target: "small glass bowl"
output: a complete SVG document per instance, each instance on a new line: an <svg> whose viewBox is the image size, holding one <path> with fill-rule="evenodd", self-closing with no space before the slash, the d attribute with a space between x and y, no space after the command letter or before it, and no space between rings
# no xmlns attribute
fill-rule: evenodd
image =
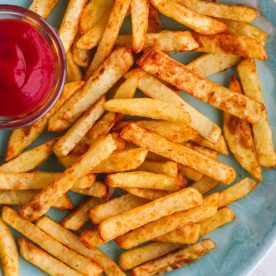
<svg viewBox="0 0 276 276"><path fill-rule="evenodd" d="M24 8L12 5L0 5L0 19L7 19L20 20L25 22L33 26L44 38L48 43L52 51L54 57L55 63L55 69L54 80L51 88L48 94L35 110L29 113L18 116L6 117L0 116L0 129L11 129L23 127L27 126L33 123L38 120L42 117L51 109L58 99L63 89L66 77L66 58L63 46L57 34L51 25L48 23L41 17L35 13Z"/></svg>

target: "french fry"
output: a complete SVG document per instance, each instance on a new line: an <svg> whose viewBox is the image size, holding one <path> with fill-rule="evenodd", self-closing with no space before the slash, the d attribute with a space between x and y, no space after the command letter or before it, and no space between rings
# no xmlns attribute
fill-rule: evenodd
<svg viewBox="0 0 276 276"><path fill-rule="evenodd" d="M10 208L5 206L2 210L2 217L5 222L32 241L38 245L43 249L72 268L78 271L83 274L87 275L100 274L102 269L97 264L93 262L89 259L75 252L64 246L55 239L41 230L36 226L30 222L24 219L16 213L16 211Z"/></svg>
<svg viewBox="0 0 276 276"><path fill-rule="evenodd" d="M130 194L138 197L150 200L155 200L165 196L168 195L169 192L167 191L154 189L140 188L126 188L126 187L122 189L124 190Z"/></svg>
<svg viewBox="0 0 276 276"><path fill-rule="evenodd" d="M27 218L31 221L35 220L45 213L49 209L56 198L62 195L68 191L73 187L75 181L80 178L86 175L93 167L97 166L100 162L108 157L116 148L115 143L110 134L104 138L101 139L93 146L80 158L78 162L71 167L66 170L60 177L52 182L44 189L31 201L26 204L21 208L19 212L25 218Z"/></svg>
<svg viewBox="0 0 276 276"><path fill-rule="evenodd" d="M198 0L173 0L176 2L183 5L188 8L200 14L201 14L212 17L219 18L223 18L230 19L238 21L247 22L251 22L255 19L259 12L255 9L247 6L241 5L229 5L213 2L209 2Z"/></svg>
<svg viewBox="0 0 276 276"><path fill-rule="evenodd" d="M107 27L104 32L100 41L96 52L94 56L90 66L86 74L87 79L92 76L95 70L99 68L101 64L110 54L113 48L124 19L130 6L131 0L119 0L115 2L110 15L107 23Z"/></svg>
<svg viewBox="0 0 276 276"><path fill-rule="evenodd" d="M206 176L203 176L200 180L190 185L189 187L193 188L200 192L201 194L205 194L207 193L216 187L219 183L219 181L218 181Z"/></svg>
<svg viewBox="0 0 276 276"><path fill-rule="evenodd" d="M209 54L204 54L198 57L186 65L187 68L192 71L204 78L206 78L220 72L222 72L231 67L239 62L241 58L238 56L222 53L211 53Z"/></svg>
<svg viewBox="0 0 276 276"><path fill-rule="evenodd" d="M101 237L99 232L97 228L91 228L93 229L84 230L86 231L82 232L79 238L80 240L87 248L92 249L96 247L98 247L106 243L108 241L103 240Z"/></svg>
<svg viewBox="0 0 276 276"><path fill-rule="evenodd" d="M119 237L115 240L117 244L121 247L125 249L129 249L170 232L178 228L184 227L188 224L193 223L197 223L216 214L217 210L218 198L218 194L216 193L208 197L203 200L203 204L195 208L190 209L174 213L161 218L157 220L151 222L139 228L129 232L126 234Z"/></svg>
<svg viewBox="0 0 276 276"><path fill-rule="evenodd" d="M226 31L226 25L219 21L210 17L200 14L189 9L184 6L172 1L166 0L151 0L152 5L161 13L196 31L196 32L208 35L220 33Z"/></svg>
<svg viewBox="0 0 276 276"><path fill-rule="evenodd" d="M86 248L79 240L79 237L70 231L65 229L60 225L49 218L44 216L44 217L40 219L37 223L38 226L62 244L80 254L89 258L100 265L108 276L121 276L125 275L117 265L104 253L100 250L95 248L91 250Z"/></svg>
<svg viewBox="0 0 276 276"><path fill-rule="evenodd" d="M148 27L147 33L157 33L161 31L161 25L158 10L150 4L149 9Z"/></svg>
<svg viewBox="0 0 276 276"><path fill-rule="evenodd" d="M258 180L262 180L262 170L260 164L258 163L256 150L253 136L250 124L249 123L229 114L225 113L223 121L224 127L224 135L230 149L236 159L243 168L251 175ZM233 91L238 93L242 93L242 89L240 84L238 80L234 77L232 77L231 82L229 88Z"/></svg>
<svg viewBox="0 0 276 276"><path fill-rule="evenodd" d="M188 69L182 64L176 61L157 49L149 48L144 53L144 54L137 62L142 69L157 76L163 80L166 81L180 89L181 89L204 102L206 102L222 110L252 123L256 122L260 119L262 111L264 107L263 105L244 96L233 92L232 91L209 80L202 78Z"/></svg>
<svg viewBox="0 0 276 276"><path fill-rule="evenodd" d="M166 175L140 171L133 172L127 172L123 173L109 174L106 179L107 186L113 187L124 188L124 187L128 188L143 188L156 189L168 191L177 191L181 189L185 184L182 179L168 176Z"/></svg>
<svg viewBox="0 0 276 276"><path fill-rule="evenodd" d="M124 150L125 148L125 140L124 140L121 138L119 133L113 132L111 134L114 141L115 141L117 148L117 150Z"/></svg>
<svg viewBox="0 0 276 276"><path fill-rule="evenodd" d="M99 224L99 232L102 239L106 240L110 240L126 233L150 222L171 214L178 211L187 209L198 206L202 202L202 198L199 193L192 189L183 189L183 190L170 194L164 197L151 202L128 211L116 216L110 218L104 221ZM123 222L120 228L117 228L118 222Z"/></svg>
<svg viewBox="0 0 276 276"><path fill-rule="evenodd" d="M216 151L209 149L206 148L201 146L196 145L193 143L187 142L189 143L185 143L185 147L186 146L198 152L203 154L212 159L217 159L218 157L218 153Z"/></svg>
<svg viewBox="0 0 276 276"><path fill-rule="evenodd" d="M72 51L70 50L66 53L66 57L67 71L66 82L71 82L78 81L82 80L83 75L79 66L75 63Z"/></svg>
<svg viewBox="0 0 276 276"><path fill-rule="evenodd" d="M85 135L92 126L101 116L104 112L103 105L105 101L105 97L101 97L97 102L88 109L80 119L78 119L76 123L60 138L58 140L53 149L54 153L58 156L65 156L69 154L69 153Z"/></svg>
<svg viewBox="0 0 276 276"><path fill-rule="evenodd" d="M181 249L159 258L141 265L131 270L131 275L136 276L141 276L148 275L146 276L155 275L165 272L163 271L170 271L176 268L187 266L187 265L200 259L200 258L214 249L215 249L216 245L212 240L207 239L198 243L187 248Z"/></svg>
<svg viewBox="0 0 276 276"><path fill-rule="evenodd" d="M72 51L74 62L81 67L85 67L84 68L88 67L90 60L90 54L91 54L89 50L83 49L85 50L77 48L77 42L80 36L78 33L76 36L72 47Z"/></svg>
<svg viewBox="0 0 276 276"><path fill-rule="evenodd" d="M20 250L20 254L24 259L42 270L48 274L53 275L62 275L75 276L79 276L84 275L74 270L62 262L48 254L44 251L37 247L35 245L23 238L20 238L18 241Z"/></svg>
<svg viewBox="0 0 276 276"><path fill-rule="evenodd" d="M61 164L63 167L67 168L71 166L77 162L80 157L80 155L76 155L71 153L66 156L57 156L58 160Z"/></svg>
<svg viewBox="0 0 276 276"><path fill-rule="evenodd" d="M68 5L60 27L58 31L58 34L61 40L64 47L66 53L68 52L72 45L76 34L81 16L82 13L86 4L86 0L70 0Z"/></svg>
<svg viewBox="0 0 276 276"><path fill-rule="evenodd" d="M170 121L177 121L186 122L186 123L191 121L189 114L181 108L165 102L156 99L142 98L137 98L133 99L115 99L107 101L104 105L104 108L109 111L114 112L121 113L127 115L145 117Z"/></svg>
<svg viewBox="0 0 276 276"><path fill-rule="evenodd" d="M30 10L38 14L42 17L44 18L48 18L49 15L54 8L58 1L59 0L33 0L31 6L30 4L29 10Z"/></svg>
<svg viewBox="0 0 276 276"><path fill-rule="evenodd" d="M104 198L104 199L108 197L109 190L107 186L102 182L97 181L89 188L75 188L71 189L71 191L77 193L90 196L97 198Z"/></svg>
<svg viewBox="0 0 276 276"><path fill-rule="evenodd" d="M191 168L226 184L230 184L234 180L236 176L235 170L224 163L209 158L202 154L182 145L177 144L170 141L156 134L150 132L145 129L141 128L135 124L131 124L122 130L121 137L127 141L142 147L148 148L150 151L181 164Z"/></svg>
<svg viewBox="0 0 276 276"><path fill-rule="evenodd" d="M142 171L150 172L152 173L161 174L176 178L178 174L178 168L177 163L171 161L161 162L149 160L145 160L137 169L137 170Z"/></svg>
<svg viewBox="0 0 276 276"><path fill-rule="evenodd" d="M139 78L135 76L134 76L127 78L118 88L113 95L113 99L130 99L134 97L138 84Z"/></svg>
<svg viewBox="0 0 276 276"><path fill-rule="evenodd" d="M103 203L103 200L95 198L92 198L85 201L79 205L62 220L61 225L65 228L67 229L76 231L80 229L81 227L85 225L85 223L89 221L89 218L87 212L92 208L95 206Z"/></svg>
<svg viewBox="0 0 276 276"><path fill-rule="evenodd" d="M276 157L275 150L273 142L271 126L269 124L267 112L264 111L260 120L252 125L252 127L257 155L257 158L261 166L270 168L276 166ZM265 104L263 94L261 89L258 75L256 65L254 60L247 59L240 62L237 68L241 81L244 91L245 95L254 100L260 103Z"/></svg>
<svg viewBox="0 0 276 276"><path fill-rule="evenodd" d="M1 218L0 219L0 259L4 275L11 276L15 276L19 275L19 266L18 253L16 245L13 237L5 223L3 222Z"/></svg>
<svg viewBox="0 0 276 276"><path fill-rule="evenodd" d="M180 164L177 166L179 167L179 171L181 175L188 178L189 179L194 181L198 181L202 179L203 177L203 173L201 173L195 170L190 168L191 167L184 166Z"/></svg>
<svg viewBox="0 0 276 276"><path fill-rule="evenodd" d="M113 52L102 64L99 68L91 77L79 91L72 97L62 107L51 119L51 129L57 131L63 131L70 127L86 110L110 89L128 70L133 63L133 57L129 48L116 48Z"/></svg>

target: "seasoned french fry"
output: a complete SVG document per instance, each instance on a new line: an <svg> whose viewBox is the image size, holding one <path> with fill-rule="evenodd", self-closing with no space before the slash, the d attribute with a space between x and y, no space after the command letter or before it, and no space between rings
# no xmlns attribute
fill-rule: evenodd
<svg viewBox="0 0 276 276"><path fill-rule="evenodd" d="M177 163L171 161L161 162L149 160L145 160L137 169L137 170L151 172L151 173L162 174L172 177L174 177L176 178L178 174L178 168Z"/></svg>
<svg viewBox="0 0 276 276"><path fill-rule="evenodd" d="M258 161L262 167L266 167L270 168L276 166L276 157L275 150L273 142L272 133L271 127L268 120L268 114L264 111L260 120L252 125L253 132ZM256 65L254 60L247 59L240 62L237 68L241 81L244 91L245 95L254 100L260 103L265 104L263 94L261 89L258 75Z"/></svg>
<svg viewBox="0 0 276 276"><path fill-rule="evenodd" d="M75 63L80 66L85 68L88 67L90 59L90 54L91 54L89 50L83 49L85 50L77 48L77 42L80 36L78 33L75 38L74 45L73 43L72 50L73 58Z"/></svg>
<svg viewBox="0 0 276 276"><path fill-rule="evenodd" d="M16 211L10 208L5 206L2 210L2 217L5 222L18 231L27 237L46 251L72 268L78 271L83 274L87 275L100 274L102 269L97 264L93 262L89 259L75 252L64 246L55 239L41 230L36 226L30 222L24 219L16 213Z"/></svg>
<svg viewBox="0 0 276 276"><path fill-rule="evenodd" d="M1 218L0 219L0 259L4 275L11 276L15 276L19 275L19 266L18 253L16 245L13 237L5 223L3 222Z"/></svg>
<svg viewBox="0 0 276 276"><path fill-rule="evenodd" d="M35 245L23 238L20 238L18 241L20 249L20 255L27 261L36 266L48 274L53 275L62 275L75 276L79 276L84 275L74 270L62 262L48 254L44 251L37 247Z"/></svg>
<svg viewBox="0 0 276 276"><path fill-rule="evenodd" d="M58 1L59 0L33 0L31 6L30 4L29 10L30 10L38 14L42 17L44 18L48 18L49 15L54 8Z"/></svg>
<svg viewBox="0 0 276 276"><path fill-rule="evenodd" d="M157 9L150 4L149 9L148 27L147 33L157 33L161 31L161 25L159 16L158 11Z"/></svg>
<svg viewBox="0 0 276 276"><path fill-rule="evenodd" d="M131 270L131 275L136 276L145 276L156 275L164 272L165 271L171 271L172 269L182 267L187 265L198 260L203 256L208 253L212 250L215 249L216 245L212 240L207 239L198 243L187 248L181 249L159 258L141 265Z"/></svg>
<svg viewBox="0 0 276 276"><path fill-rule="evenodd" d="M231 67L240 61L241 58L238 56L222 53L212 53L210 54L204 54L195 59L186 65L187 68L192 71L204 78L206 78L220 72L222 72Z"/></svg>
<svg viewBox="0 0 276 276"><path fill-rule="evenodd" d="M83 75L79 66L75 63L72 51L71 50L66 53L66 57L67 71L66 82L69 82L78 81L82 80Z"/></svg>
<svg viewBox="0 0 276 276"><path fill-rule="evenodd" d="M81 16L82 13L86 4L86 0L70 0L68 5L60 27L58 31L58 34L63 44L66 53L68 52L72 45L76 34Z"/></svg>
<svg viewBox="0 0 276 276"><path fill-rule="evenodd" d="M117 150L124 150L125 148L125 140L124 140L121 138L119 133L113 132L111 134L114 141L115 141L117 148Z"/></svg>
<svg viewBox="0 0 276 276"><path fill-rule="evenodd" d="M76 155L71 153L66 156L57 156L58 160L62 165L63 167L67 168L71 166L77 162L80 157L80 155Z"/></svg>
<svg viewBox="0 0 276 276"><path fill-rule="evenodd" d="M122 48L124 47L115 49L111 55L106 59L95 73L91 77L81 89L72 97L66 103L51 119L51 129L54 130L63 131L70 127L86 110L110 89L128 70L133 63L133 57L129 48Z"/></svg>
<svg viewBox="0 0 276 276"><path fill-rule="evenodd" d="M193 143L187 142L189 143L185 143L185 147L186 146L198 152L203 154L212 159L217 159L218 157L218 153L216 151L209 149L206 148L201 146L196 145Z"/></svg>
<svg viewBox="0 0 276 276"><path fill-rule="evenodd" d="M102 239L106 240L110 240L114 238L122 235L132 230L142 226L150 222L171 214L178 211L187 209L198 206L202 202L202 198L200 194L194 190L188 188L168 195L164 197L151 202L128 211L116 216L110 218L104 221L99 224L99 231ZM118 222L123 222L120 228L116 226L118 226Z"/></svg>
<svg viewBox="0 0 276 276"><path fill-rule="evenodd" d="M185 177L186 177L191 180L196 181L198 181L202 179L203 177L203 173L201 173L195 170L190 168L191 167L184 166L180 164L178 164L180 174Z"/></svg>
<svg viewBox="0 0 276 276"><path fill-rule="evenodd" d="M97 228L92 228L94 229L89 229L82 232L79 238L80 240L87 248L92 249L96 247L98 247L106 243L108 241L103 240L101 237L99 232Z"/></svg>
<svg viewBox="0 0 276 276"><path fill-rule="evenodd" d="M77 143L81 141L81 140L92 126L101 116L104 112L103 105L105 101L105 97L101 97L95 104L91 106L81 118L60 138L58 140L53 149L54 153L58 156L65 156L75 147Z"/></svg>
<svg viewBox="0 0 276 276"><path fill-rule="evenodd" d="M118 88L113 95L113 99L130 99L134 97L138 84L139 78L135 76L134 76L127 78Z"/></svg>
<svg viewBox="0 0 276 276"><path fill-rule="evenodd" d="M99 68L101 64L110 54L113 48L124 19L130 6L131 0L119 0L115 2L111 12L109 19L107 23L107 27L104 32L90 66L86 74L87 79L92 76L95 70Z"/></svg>
<svg viewBox="0 0 276 276"><path fill-rule="evenodd" d="M168 176L166 175L140 171L136 171L134 172L130 172L111 174L107 176L106 181L107 185L111 187L128 188L143 188L156 189L168 191L177 191L181 189L185 184L182 179Z"/></svg>
<svg viewBox="0 0 276 276"><path fill-rule="evenodd" d="M81 227L85 225L85 223L89 221L89 218L87 212L92 208L95 206L103 203L103 200L95 198L91 198L82 203L78 206L71 212L62 220L61 225L67 229L73 230L76 231L80 229Z"/></svg>
<svg viewBox="0 0 276 276"><path fill-rule="evenodd" d="M154 189L140 188L126 188L126 187L122 189L124 190L130 194L141 198L147 199L152 201L165 196L169 194L169 192L167 191Z"/></svg>
<svg viewBox="0 0 276 276"><path fill-rule="evenodd" d="M182 64L176 61L157 49L149 48L144 52L144 54L137 62L142 69L157 76L175 86L179 89L181 89L204 102L206 102L224 111L253 123L258 121L261 117L261 112L265 106L244 96L233 92L232 91L209 80L202 78L188 69Z"/></svg>
<svg viewBox="0 0 276 276"><path fill-rule="evenodd" d="M132 123L121 131L121 137L127 141L133 143L142 147L148 148L150 151L181 164L189 167L226 184L230 184L234 180L236 176L235 170L224 163L209 158L202 154L182 145L177 144L170 141L156 134L150 132Z"/></svg>
<svg viewBox="0 0 276 276"><path fill-rule="evenodd" d="M219 183L219 181L218 181L206 176L203 176L200 180L190 185L189 187L193 188L197 190L202 194L206 194L207 193L216 187Z"/></svg>
<svg viewBox="0 0 276 276"><path fill-rule="evenodd" d="M85 195L92 196L98 198L107 198L108 196L109 190L107 186L104 183L97 181L89 188L75 188L71 189L71 191L77 193Z"/></svg>
<svg viewBox="0 0 276 276"><path fill-rule="evenodd" d="M247 122L229 114L224 113L224 118L223 122L224 126L224 135L230 149L236 159L243 168L250 174L258 180L262 180L262 170L260 164L258 163L256 149L254 144L254 140L250 124ZM242 93L242 89L238 80L234 77L232 77L231 82L229 88L233 91L238 93Z"/></svg>

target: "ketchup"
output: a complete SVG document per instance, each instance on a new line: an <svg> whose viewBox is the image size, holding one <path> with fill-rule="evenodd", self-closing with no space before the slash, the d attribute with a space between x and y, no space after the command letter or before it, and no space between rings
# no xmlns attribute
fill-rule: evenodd
<svg viewBox="0 0 276 276"><path fill-rule="evenodd" d="M51 49L47 42L41 34L34 27L27 23L22 21L10 19L0 20L0 116L17 116L33 112L36 108L40 106L47 97L54 80L54 57Z"/></svg>

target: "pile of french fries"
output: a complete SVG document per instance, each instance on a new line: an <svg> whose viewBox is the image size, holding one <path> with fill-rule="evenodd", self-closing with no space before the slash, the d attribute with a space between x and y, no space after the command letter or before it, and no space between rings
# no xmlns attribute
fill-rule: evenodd
<svg viewBox="0 0 276 276"><path fill-rule="evenodd" d="M8 142L5 163L0 166L0 203L3 207L0 222L0 256L4 275L19 275L17 246L6 225L10 226L26 237L18 239L19 253L24 259L51 275L125 275L125 271L131 270L131 275L138 276L159 274L188 265L216 248L216 243L210 239L204 239L205 235L235 220L235 213L228 205L250 193L262 179L262 168L276 167L276 157L268 117L254 59L264 60L268 58L265 49L267 34L250 24L258 14L257 10L243 5L230 5L198 0L90 0L70 0L58 32L67 55L67 82L60 98L48 114L32 125L12 132ZM223 129L179 96L181 90L223 111ZM235 169L217 159L220 154L229 155L228 147L238 162L252 177L236 181ZM228 89L206 78L236 65L240 81L233 76ZM46 19L56 4L57 0L35 0L29 8ZM125 251L120 255L118 265L98 247L112 240ZM64 167L64 172L35 171L53 153ZM181 64L166 53L172 51L205 53L188 64ZM159 18L160 13L186 26L190 30L176 31L162 29ZM57 133L58 137L31 149L26 149L46 130ZM65 210L73 209L60 223L45 215L50 208ZM87 195L86 199L78 206L74 207L67 192ZM132 34L119 34L124 19L131 15ZM219 192L212 191L221 183L228 185L234 184ZM82 232L82 227L91 220L93 226ZM21 205L18 212L7 205ZM138 88L145 97L135 97ZM85 76L79 67L87 68ZM91 52L96 48L93 58Z"/></svg>

